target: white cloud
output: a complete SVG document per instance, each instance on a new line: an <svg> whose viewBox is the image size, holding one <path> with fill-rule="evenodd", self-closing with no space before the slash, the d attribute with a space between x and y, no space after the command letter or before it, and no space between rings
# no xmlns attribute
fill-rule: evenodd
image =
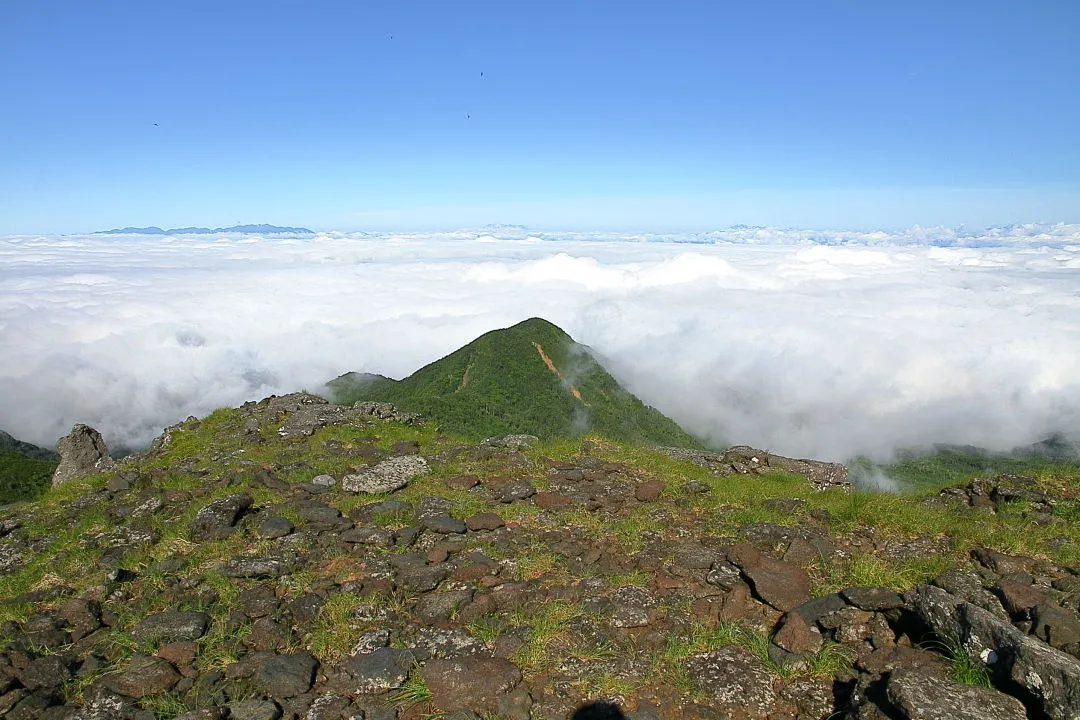
<svg viewBox="0 0 1080 720"><path fill-rule="evenodd" d="M304 387L311 389L349 369L403 376L487 331L536 315L548 318L607 358L616 375L635 392L691 429L721 441L753 444L786 454L842 459L861 452L882 456L894 448L950 441L1006 449L1057 431L1080 434L1080 225L1026 226L969 234L937 229L863 233L744 228L689 235L532 233L517 228L448 233L320 234L314 238L81 236L0 238L0 427L30 441L50 446L77 421L94 425L115 445L145 443L166 425L223 406Z"/></svg>

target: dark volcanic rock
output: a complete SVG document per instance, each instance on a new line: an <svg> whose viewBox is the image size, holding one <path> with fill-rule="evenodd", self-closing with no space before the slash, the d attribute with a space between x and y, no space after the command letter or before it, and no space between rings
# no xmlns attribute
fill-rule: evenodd
<svg viewBox="0 0 1080 720"><path fill-rule="evenodd" d="M318 662L310 653L304 652L272 656L262 661L253 678L254 684L271 697L288 698L303 694L310 690L313 683Z"/></svg>
<svg viewBox="0 0 1080 720"><path fill-rule="evenodd" d="M535 487L527 480L520 479L518 480L513 480L505 484L500 491L499 500L504 503L510 503L521 500L527 499L532 496L537 492Z"/></svg>
<svg viewBox="0 0 1080 720"><path fill-rule="evenodd" d="M253 497L246 493L239 493L220 498L200 509L189 525L190 539L194 542L202 542L227 536L233 532L233 527L241 516L245 512L253 505Z"/></svg>
<svg viewBox="0 0 1080 720"><path fill-rule="evenodd" d="M72 431L57 442L57 449L60 455L60 461L52 477L52 483L54 487L73 479L113 469L114 465L102 436L94 429L81 423L73 426Z"/></svg>
<svg viewBox="0 0 1080 720"><path fill-rule="evenodd" d="M852 605L862 610L871 611L877 611L888 610L901 607L904 601L899 594L885 587L851 587L841 591L841 596Z"/></svg>
<svg viewBox="0 0 1080 720"><path fill-rule="evenodd" d="M434 660L427 663L422 671L423 677L432 694L432 701L436 708L444 712L465 711L494 714L500 711L499 700L513 689L521 680L521 671L512 663L501 658L464 657L451 660Z"/></svg>
<svg viewBox="0 0 1080 720"><path fill-rule="evenodd" d="M123 671L105 676L102 680L103 686L120 695L134 697L167 692L175 686L181 677L172 665L163 659L146 655L136 654Z"/></svg>
<svg viewBox="0 0 1080 720"><path fill-rule="evenodd" d="M354 656L345 662L344 668L354 680L354 692L369 694L382 692L400 687L405 683L409 673L416 664L416 657L411 650L393 648L380 648L371 652Z"/></svg>
<svg viewBox="0 0 1080 720"><path fill-rule="evenodd" d="M262 538L273 539L286 536L293 532L294 528L292 522L283 517L276 516L267 518L260 523L256 531L257 535Z"/></svg>
<svg viewBox="0 0 1080 720"><path fill-rule="evenodd" d="M1031 696L1031 704L1050 720L1072 720L1080 715L1080 662L1069 655L1023 633L1008 622L975 605L964 601L935 586L919 585L904 594L906 604L927 626L941 637L957 639L971 656L984 660L998 683L1013 684Z"/></svg>

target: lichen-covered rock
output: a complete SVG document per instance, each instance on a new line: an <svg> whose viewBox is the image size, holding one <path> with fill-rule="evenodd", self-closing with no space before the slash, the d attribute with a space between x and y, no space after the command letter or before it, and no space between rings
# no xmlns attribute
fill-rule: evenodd
<svg viewBox="0 0 1080 720"><path fill-rule="evenodd" d="M404 455L390 458L372 466L342 477L341 488L349 492L361 492L374 494L391 492L405 486L413 478L427 473L429 469L426 460L418 455Z"/></svg>
<svg viewBox="0 0 1080 720"><path fill-rule="evenodd" d="M767 717L777 700L773 677L756 657L740 646L726 646L710 652L691 656L687 665L690 679L697 691L708 699L710 704L724 711L742 710L745 717L757 719Z"/></svg>
<svg viewBox="0 0 1080 720"><path fill-rule="evenodd" d="M150 615L144 618L131 628L130 633L133 639L140 643L147 642L175 642L185 640L195 640L203 636L208 630L210 623L210 616L203 612L190 612L168 611Z"/></svg>
<svg viewBox="0 0 1080 720"><path fill-rule="evenodd" d="M409 673L416 664L416 657L411 650L393 648L379 648L371 652L356 655L345 662L344 669L353 678L353 692L365 694L378 693L401 687L408 677Z"/></svg>
<svg viewBox="0 0 1080 720"><path fill-rule="evenodd" d="M110 457L106 443L98 431L84 424L75 424L70 433L57 441L57 449L60 455L60 461L52 477L52 486L57 486L70 480L100 472L104 472L114 467L114 463Z"/></svg>
<svg viewBox="0 0 1080 720"><path fill-rule="evenodd" d="M1024 706L1016 699L990 688L966 685L946 681L935 675L924 674L916 670L900 669L891 673L886 685L886 690L889 701L902 712L905 720L1025 720L1027 716Z"/></svg>
<svg viewBox="0 0 1080 720"><path fill-rule="evenodd" d="M971 656L979 658L985 663L999 683L1014 683L1030 695L1034 703L1049 720L1074 720L1080 716L1080 662L1069 655L1048 645L1037 638L1026 635L1008 622L973 604L962 600L935 586L920 585L905 593L906 604L931 629L940 637L956 639Z"/></svg>
<svg viewBox="0 0 1080 720"><path fill-rule="evenodd" d="M235 525L239 518L253 505L253 497L247 493L239 493L230 495L217 499L200 509L190 523L189 528L190 539L194 542L203 542L224 537L232 533Z"/></svg>

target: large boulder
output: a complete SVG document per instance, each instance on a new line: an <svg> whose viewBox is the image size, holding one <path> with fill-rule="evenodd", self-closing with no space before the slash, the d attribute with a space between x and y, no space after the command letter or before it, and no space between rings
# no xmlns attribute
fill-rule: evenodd
<svg viewBox="0 0 1080 720"><path fill-rule="evenodd" d="M982 608L948 593L939 587L920 585L905 593L906 605L938 636L959 643L969 655L984 661L991 672L997 685L1015 687L1029 695L1030 704L1051 720L1074 720L1080 716L1080 661L1036 638L1025 634L1008 622Z"/></svg>
<svg viewBox="0 0 1080 720"><path fill-rule="evenodd" d="M990 688L967 685L946 681L936 675L923 673L917 670L899 669L889 675L886 687L887 698L898 709L907 720L1026 720L1027 714L1023 705L1019 700Z"/></svg>
<svg viewBox="0 0 1080 720"><path fill-rule="evenodd" d="M80 423L73 426L72 431L57 442L57 449L60 455L60 462L52 477L52 486L58 486L70 480L109 470L114 467L114 461L110 458L107 446L100 433L93 428Z"/></svg>

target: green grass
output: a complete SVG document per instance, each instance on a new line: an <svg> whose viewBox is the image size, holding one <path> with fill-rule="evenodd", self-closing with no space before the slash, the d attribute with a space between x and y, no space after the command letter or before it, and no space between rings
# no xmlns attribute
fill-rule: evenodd
<svg viewBox="0 0 1080 720"><path fill-rule="evenodd" d="M345 656L352 648L357 638L362 631L361 627L353 618L353 611L363 602L359 596L348 593L337 593L330 596L321 608L313 630L308 642L309 650L324 663L336 661Z"/></svg>
<svg viewBox="0 0 1080 720"><path fill-rule="evenodd" d="M514 655L513 660L524 672L537 672L557 662L561 649L565 649L569 636L566 626L567 621L584 614L579 606L564 600L555 600L548 602L527 604L514 609L509 614L509 620L511 624L528 628L525 643Z"/></svg>

